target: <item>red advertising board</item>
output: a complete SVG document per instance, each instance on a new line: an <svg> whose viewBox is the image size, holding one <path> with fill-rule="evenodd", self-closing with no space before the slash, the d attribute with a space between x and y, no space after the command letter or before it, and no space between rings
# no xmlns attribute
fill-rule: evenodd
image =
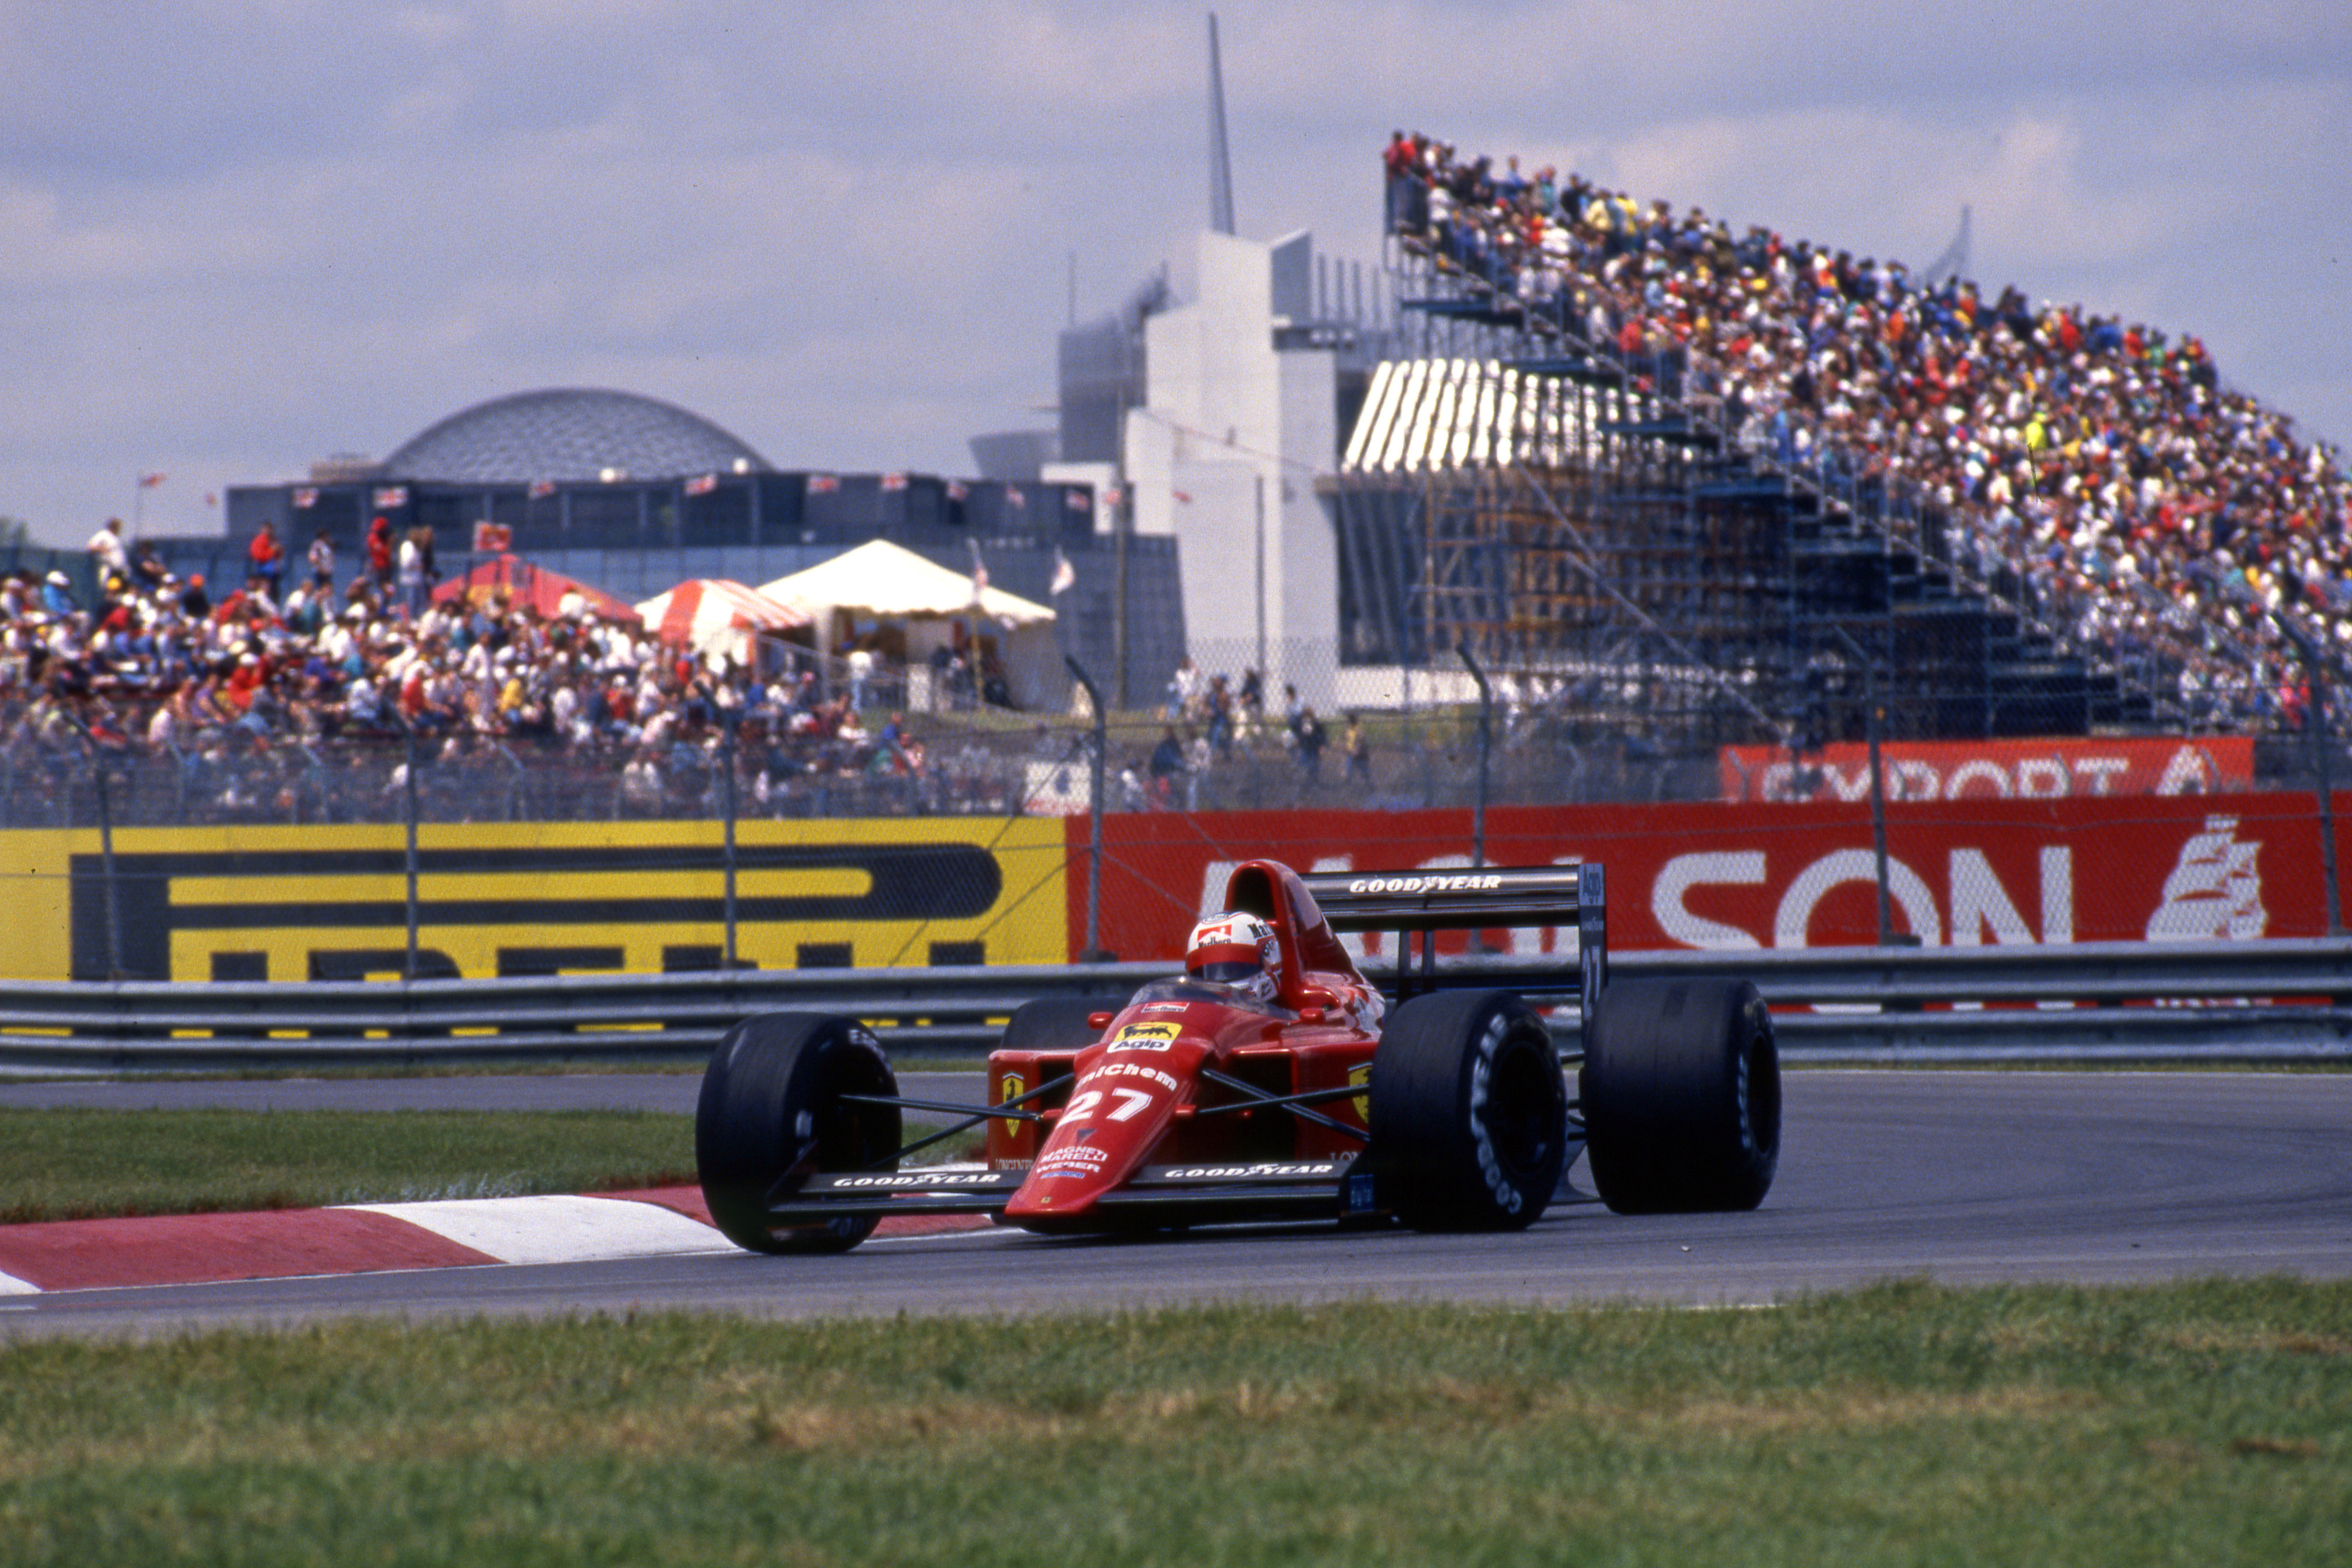
<svg viewBox="0 0 2352 1568"><path fill-rule="evenodd" d="M1885 795L1890 801L2066 799L2089 796L2210 795L2249 790L2252 787L2253 745L2250 737L2192 739L2062 739L1924 742L1887 742L1882 747ZM1864 801L1869 797L1868 747L1862 742L1842 742L1794 757L1783 747L1726 747L1718 753L1723 801L1730 802Z"/></svg>
<svg viewBox="0 0 2352 1568"><path fill-rule="evenodd" d="M2283 793L2190 798L2154 796L1899 804L1889 808L1890 891L1895 926L1931 945L2200 939L2322 934L2325 922L2315 798ZM1868 808L1842 803L1780 805L1696 805L1496 808L1487 815L1489 864L1525 866L1597 858L1609 874L1611 942L1615 949L1802 947L1870 943L1877 931L1874 858ZM1231 865L1262 855L1305 871L1460 868L1470 864L1468 812L1330 812L1111 815L1105 819L1102 945L1128 959L1177 959L1192 918L1217 904ZM1070 952L1085 946L1087 822L1068 821ZM1551 947L1554 933L1488 933L1488 944Z"/></svg>

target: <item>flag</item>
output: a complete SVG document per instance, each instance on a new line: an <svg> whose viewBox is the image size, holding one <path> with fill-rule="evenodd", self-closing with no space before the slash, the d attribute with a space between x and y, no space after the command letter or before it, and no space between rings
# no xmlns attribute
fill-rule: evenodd
<svg viewBox="0 0 2352 1568"><path fill-rule="evenodd" d="M839 489L839 479L831 475L810 475L806 481L805 494L829 494L837 492Z"/></svg>
<svg viewBox="0 0 2352 1568"><path fill-rule="evenodd" d="M973 562L972 579L973 584L972 603L976 605L980 605L988 586L988 574L977 538L967 538Z"/></svg>
<svg viewBox="0 0 2352 1568"><path fill-rule="evenodd" d="M1103 493L1102 500L1104 506L1115 508L1123 500L1123 490L1119 486L1110 486Z"/></svg>
<svg viewBox="0 0 2352 1568"><path fill-rule="evenodd" d="M554 481L538 480L530 483L528 489L528 498L531 500L544 499L555 494L558 487Z"/></svg>
<svg viewBox="0 0 2352 1568"><path fill-rule="evenodd" d="M1192 504L1193 499L1191 494L1180 489L1172 490L1173 497L1178 502L1185 504Z"/></svg>
<svg viewBox="0 0 2352 1568"><path fill-rule="evenodd" d="M1023 489L1018 485L1008 485L1005 489L1005 500L1009 506L1018 509L1025 509L1026 501Z"/></svg>
<svg viewBox="0 0 2352 1568"><path fill-rule="evenodd" d="M1057 595L1074 586L1076 581L1075 569L1061 548L1057 546L1055 552L1055 567L1048 595Z"/></svg>
<svg viewBox="0 0 2352 1568"><path fill-rule="evenodd" d="M142 489L156 488L164 483L168 476L161 471L141 475L137 481L138 487Z"/></svg>
<svg viewBox="0 0 2352 1568"><path fill-rule="evenodd" d="M706 474L687 479L683 486L684 494L689 497L700 496L711 493L717 489L718 479L716 474Z"/></svg>
<svg viewBox="0 0 2352 1568"><path fill-rule="evenodd" d="M299 488L292 491L292 504L295 508L308 510L315 507L320 491L314 488Z"/></svg>
<svg viewBox="0 0 2352 1568"><path fill-rule="evenodd" d="M1086 489L1076 488L1066 489L1066 508L1070 510L1082 512L1090 510L1090 503Z"/></svg>
<svg viewBox="0 0 2352 1568"><path fill-rule="evenodd" d="M905 472L884 474L880 480L880 489L887 494L903 491L908 488L908 479Z"/></svg>
<svg viewBox="0 0 2352 1568"><path fill-rule="evenodd" d="M511 549L511 528L485 520L477 520L473 531L473 549L476 553L504 553Z"/></svg>
<svg viewBox="0 0 2352 1568"><path fill-rule="evenodd" d="M947 487L947 497L952 502L963 502L968 497L969 489L961 481L950 481Z"/></svg>
<svg viewBox="0 0 2352 1568"><path fill-rule="evenodd" d="M204 503L208 506L215 506L219 504L217 492L206 491L204 497Z"/></svg>
<svg viewBox="0 0 2352 1568"><path fill-rule="evenodd" d="M395 510L408 505L409 491L406 486L390 486L376 489L373 493L373 508L378 510Z"/></svg>

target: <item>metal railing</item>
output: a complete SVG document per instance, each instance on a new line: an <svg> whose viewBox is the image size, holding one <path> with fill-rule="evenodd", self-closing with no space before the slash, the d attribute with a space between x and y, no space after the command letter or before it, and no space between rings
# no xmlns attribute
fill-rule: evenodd
<svg viewBox="0 0 2352 1568"><path fill-rule="evenodd" d="M907 1059L979 1057L993 1045L1014 1008L1037 997L1122 998L1171 966L1145 963L998 967L787 971L370 983L0 982L0 1068L82 1072L621 1061L698 1062L740 1017L765 1010L811 1010L856 1016L873 1026L893 1055ZM1774 1006L1783 1056L1793 1061L2198 1060L2352 1062L2352 939L2304 939L2168 944L2122 943L1928 949L1872 948L1612 953L1613 978L1727 973L1753 978ZM1447 984L1508 986L1527 965L1503 961L1448 966ZM1556 995L1555 1032L1572 1039L1577 1012L1553 965L1530 995Z"/></svg>

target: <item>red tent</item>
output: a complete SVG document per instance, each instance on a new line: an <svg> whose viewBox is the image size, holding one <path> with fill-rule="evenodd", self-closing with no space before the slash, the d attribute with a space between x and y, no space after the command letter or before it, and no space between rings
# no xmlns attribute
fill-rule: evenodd
<svg viewBox="0 0 2352 1568"><path fill-rule="evenodd" d="M436 603L448 603L462 595L470 603L479 603L495 596L501 588L513 605L530 609L544 619L557 618L564 596L577 593L589 609L602 620L633 624L640 617L630 605L599 589L540 568L509 553L478 563L464 577L442 583L431 595Z"/></svg>
<svg viewBox="0 0 2352 1568"><path fill-rule="evenodd" d="M706 653L725 652L749 664L753 639L761 635L779 633L809 625L813 618L806 610L774 600L741 584L724 579L693 579L635 606L646 627L665 643L682 643Z"/></svg>

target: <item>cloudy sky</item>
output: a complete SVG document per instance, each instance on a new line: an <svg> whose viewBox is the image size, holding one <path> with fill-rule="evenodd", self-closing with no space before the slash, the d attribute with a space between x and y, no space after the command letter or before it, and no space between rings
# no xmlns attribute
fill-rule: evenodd
<svg viewBox="0 0 2352 1568"><path fill-rule="evenodd" d="M304 0L0 0L0 513L28 519L40 539L78 544L105 514L131 512L138 473L171 476L142 499L150 531L216 531L205 491L294 477L331 451L383 455L440 416L491 395L551 385L610 385L681 403L735 432L780 466L968 473L971 434L1050 422L1055 331L1067 318L1072 251L1081 315L1101 313L1165 258L1180 280L1205 210L1204 7L1004 0L853 5L638 0L390 5ZM2352 9L2335 0L1950 6L1685 0L1357 4L1221 0L1240 229L1260 238L1307 226L1339 256L1377 257L1380 144L1400 125L1799 235L1925 263L1974 205L1973 275L2206 338L2228 376L2333 441L2352 441Z"/></svg>

